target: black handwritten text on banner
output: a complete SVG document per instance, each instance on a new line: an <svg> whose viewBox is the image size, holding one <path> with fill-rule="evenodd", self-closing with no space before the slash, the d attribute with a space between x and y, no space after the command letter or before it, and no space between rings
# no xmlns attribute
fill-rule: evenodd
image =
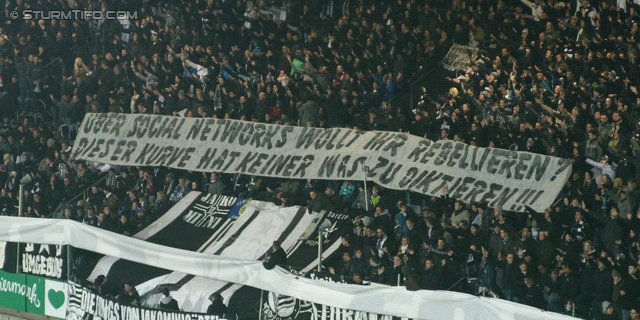
<svg viewBox="0 0 640 320"><path fill-rule="evenodd" d="M98 295L88 289L81 286L73 282L69 282L69 304L67 310L67 320L221 320L219 316L196 313L191 313L162 310L148 308L122 304L103 296Z"/></svg>
<svg viewBox="0 0 640 320"><path fill-rule="evenodd" d="M474 47L463 46L457 45L453 45L448 52L444 58L442 62L444 67L450 70L459 70L464 71L467 67L471 65L470 56L474 57L476 60L479 49Z"/></svg>
<svg viewBox="0 0 640 320"><path fill-rule="evenodd" d="M163 166L197 171L240 172L248 174L281 178L353 180L364 180L363 165L370 167L366 178L388 188L414 191L430 195L439 195L446 184L450 195L465 202L485 202L492 206L501 206L507 210L523 211L525 204L540 212L552 203L571 173L570 160L531 153L476 147L452 141L434 142L404 133L373 131L360 131L340 128L328 129L273 125L235 120L186 118L150 115L101 114L93 113L85 116L74 147L75 158L117 165Z"/></svg>

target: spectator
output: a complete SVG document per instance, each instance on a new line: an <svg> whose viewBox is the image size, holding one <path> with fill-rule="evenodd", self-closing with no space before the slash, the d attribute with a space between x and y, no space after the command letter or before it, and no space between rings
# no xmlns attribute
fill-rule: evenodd
<svg viewBox="0 0 640 320"><path fill-rule="evenodd" d="M170 203L173 204L177 203L183 197L191 191L190 187L187 183L187 179L184 177L180 177L178 180L178 184L173 192L170 197L169 200Z"/></svg>
<svg viewBox="0 0 640 320"><path fill-rule="evenodd" d="M387 269L375 277L392 272L389 251L396 253L393 236L392 203L407 199L412 206L429 207L423 221L403 214L408 247L414 246L422 261L430 257L445 275L461 267L479 267L488 274L484 282L488 294L503 297L496 283L505 285L502 261L510 253L527 263L527 274L535 264L548 271L535 275L546 296L559 296L548 308L558 310L575 298L578 314L602 315L600 270L592 259L596 251L607 250L617 270L634 264L639 255L636 175L640 146L636 140L639 103L637 4L622 1L594 6L587 1L570 4L537 1L481 3L470 6L458 2L422 5L403 0L390 7L344 5L338 15L322 5L291 2L287 6L288 21L273 23L261 13L270 9L263 2L250 11L251 28L244 27L244 3L214 3L197 19L181 19L194 14L184 6L167 15L152 4L132 4L142 16L127 29L78 20L66 28L52 21L38 22L38 27L51 31L50 36L31 35L33 21L14 21L4 27L0 55L4 62L3 115L0 144L6 170L0 170L2 214L13 215L21 179L27 186L25 201L34 216L49 216L61 201L67 202L92 186L88 201L63 215L83 221L107 205L112 230L131 235L135 231L119 219L134 220L132 208L150 211L148 223L199 186L209 193L222 194L218 182L232 181L219 175L215 188L207 190L198 173L164 171L159 168L117 168L122 174L111 173L111 165L76 162L71 151L79 125L87 112L149 113L176 116L216 117L315 127L347 127L362 130L399 130L435 140L456 140L478 146L534 152L571 159L574 176L561 192L568 200L540 213L530 210L523 215L479 203L477 213L445 195L431 198L414 192L385 191L379 186L349 194L354 182L331 181L332 189L317 181L288 181L283 184L271 178L238 176L225 190L230 194L290 205L308 199L302 190L325 190L310 196L310 211L347 209L373 224L361 227L358 237L367 259L371 251ZM453 44L468 45L479 49L464 67L451 72L437 66ZM64 75L44 66L60 57L70 74ZM36 127L26 114L47 111ZM527 285L525 299L537 297L535 282ZM580 283L576 294L573 286L555 285L568 279ZM371 230L382 231L383 246L377 251L378 239ZM9 2L7 11L22 10L20 2ZM410 220L416 223L420 240L411 233ZM464 221L471 226L468 234L457 228ZM89 1L77 1L77 9L88 9ZM99 187L91 185L106 173L108 177ZM130 43L122 42L121 33L131 34ZM466 263L467 252L479 260ZM617 285L625 285L628 279L624 274ZM176 185L172 174L184 177ZM621 294L613 305L619 310ZM141 23L153 16L154 24ZM166 205L157 191L164 191ZM560 268L552 281L553 268Z"/></svg>
<svg viewBox="0 0 640 320"><path fill-rule="evenodd" d="M345 277L351 278L356 271L356 265L352 261L351 253L347 251L342 252L342 260L336 263L334 267L329 267L330 274L338 274Z"/></svg>
<svg viewBox="0 0 640 320"><path fill-rule="evenodd" d="M280 242L274 240L271 250L267 255L265 259L263 259L263 265L266 269L270 270L274 268L275 266L280 265L287 265L287 256L285 251L281 247Z"/></svg>
<svg viewBox="0 0 640 320"><path fill-rule="evenodd" d="M315 190L311 190L309 193L310 199L308 202L308 208L310 212L319 212L323 210L329 210L329 211L333 208L333 204L332 204L324 193L320 193Z"/></svg>
<svg viewBox="0 0 640 320"><path fill-rule="evenodd" d="M98 218L95 214L95 212L93 208L92 207L88 207L86 213L87 215L84 217L83 218L82 222L85 224L92 226L97 226L98 224Z"/></svg>
<svg viewBox="0 0 640 320"><path fill-rule="evenodd" d="M98 214L98 218L96 226L101 229L106 230L110 230L110 219L108 214L104 212L102 212Z"/></svg>
<svg viewBox="0 0 640 320"><path fill-rule="evenodd" d="M207 185L207 191L209 194L218 195L223 195L224 193L224 186L223 182L219 178L219 174L214 172L210 174L210 180L208 184Z"/></svg>
<svg viewBox="0 0 640 320"><path fill-rule="evenodd" d="M441 276L432 258L426 258L425 265L420 277L420 285L421 289L430 290L442 290L441 283Z"/></svg>
<svg viewBox="0 0 640 320"><path fill-rule="evenodd" d="M129 218L126 215L122 214L124 215L120 216L119 221L116 226L114 230L116 232L123 235L128 236L132 236L135 232L136 226L129 222Z"/></svg>
<svg viewBox="0 0 640 320"><path fill-rule="evenodd" d="M180 311L180 309L178 303L170 294L169 289L165 288L162 288L162 293L163 297L160 300L158 304L158 308L162 310L173 311Z"/></svg>
<svg viewBox="0 0 640 320"><path fill-rule="evenodd" d="M210 299L212 303L208 306L207 310L207 314L221 316L228 312L226 305L224 305L222 296L218 293L216 292L211 295Z"/></svg>
<svg viewBox="0 0 640 320"><path fill-rule="evenodd" d="M100 275L95 279L94 283L94 287L96 291L96 293L104 297L113 298L116 293L117 295L117 287L114 287L113 283L105 276L104 275Z"/></svg>
<svg viewBox="0 0 640 320"><path fill-rule="evenodd" d="M137 291L133 285L132 283L128 282L123 285L124 286L123 290L115 297L118 302L122 304L131 305L137 306L140 302L140 297Z"/></svg>
<svg viewBox="0 0 640 320"><path fill-rule="evenodd" d="M104 198L102 205L99 206L99 208L108 207L110 211L114 211L115 213L118 209L119 205L119 200L117 196L113 193L113 191L112 187L108 186L107 186L103 188Z"/></svg>
<svg viewBox="0 0 640 320"><path fill-rule="evenodd" d="M534 307L540 309L545 309L546 305L543 294L542 289L535 283L535 279L532 277L525 278L525 283L527 288L527 292L523 300L523 304Z"/></svg>

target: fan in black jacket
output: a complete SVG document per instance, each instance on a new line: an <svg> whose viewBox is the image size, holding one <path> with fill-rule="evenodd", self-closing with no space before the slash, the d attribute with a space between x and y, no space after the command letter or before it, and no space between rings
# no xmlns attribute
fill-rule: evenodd
<svg viewBox="0 0 640 320"><path fill-rule="evenodd" d="M216 315L222 315L228 312L226 305L224 305L222 297L219 293L213 293L210 298L212 302L209 306L207 310L207 314Z"/></svg>
<svg viewBox="0 0 640 320"><path fill-rule="evenodd" d="M263 261L263 265L266 269L270 270L274 268L275 266L280 265L287 265L287 257L286 252L282 249L279 241L274 241L272 247L271 252L268 253L266 258Z"/></svg>

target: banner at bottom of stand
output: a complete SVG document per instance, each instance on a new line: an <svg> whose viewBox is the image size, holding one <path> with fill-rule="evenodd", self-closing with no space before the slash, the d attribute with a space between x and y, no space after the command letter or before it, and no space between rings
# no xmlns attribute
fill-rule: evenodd
<svg viewBox="0 0 640 320"><path fill-rule="evenodd" d="M199 313L194 313L156 309L123 304L104 296L98 295L91 290L75 283L69 281L69 287L68 291L69 303L67 311L66 319L71 320L234 320L238 318L234 315L224 315L222 316Z"/></svg>

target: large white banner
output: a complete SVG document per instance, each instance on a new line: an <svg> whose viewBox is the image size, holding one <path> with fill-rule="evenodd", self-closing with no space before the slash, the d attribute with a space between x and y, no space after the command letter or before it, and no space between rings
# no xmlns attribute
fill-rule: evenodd
<svg viewBox="0 0 640 320"><path fill-rule="evenodd" d="M328 129L274 125L244 121L204 118L182 118L169 116L90 113L86 115L81 126L74 148L75 158L117 165L140 166L165 166L179 169L236 173L282 178L346 180L365 180L364 167L368 167L367 179L390 189L409 190L429 195L440 196L445 185L451 197L467 202L480 202L514 211L524 211L525 204L541 212L553 202L571 173L571 162L566 159L524 152L476 147L453 141L434 142L405 133L374 131L360 131L340 128Z"/></svg>
<svg viewBox="0 0 640 320"><path fill-rule="evenodd" d="M471 65L470 56L472 56L477 59L478 48L466 46L457 45L453 45L448 52L443 60L443 66L450 70L458 70L465 71L467 67Z"/></svg>
<svg viewBox="0 0 640 320"><path fill-rule="evenodd" d="M57 245L69 245L78 248L150 265L169 269L193 275L249 286L306 301L334 307L339 309L350 310L408 318L427 319L463 319L467 320L494 319L514 320L573 319L571 317L493 298L481 298L461 293L429 290L409 291L402 287L372 287L333 283L305 278L291 273L279 267L267 271L260 261L252 261L229 258L168 247L117 234L78 222L67 220L38 219L0 216L0 241L23 242Z"/></svg>
<svg viewBox="0 0 640 320"><path fill-rule="evenodd" d="M220 316L169 310L161 310L153 308L146 308L133 305L123 304L103 296L99 295L91 290L73 282L69 281L68 288L69 303L66 309L67 314L60 317L69 320L176 320L211 320L236 319L235 315Z"/></svg>

